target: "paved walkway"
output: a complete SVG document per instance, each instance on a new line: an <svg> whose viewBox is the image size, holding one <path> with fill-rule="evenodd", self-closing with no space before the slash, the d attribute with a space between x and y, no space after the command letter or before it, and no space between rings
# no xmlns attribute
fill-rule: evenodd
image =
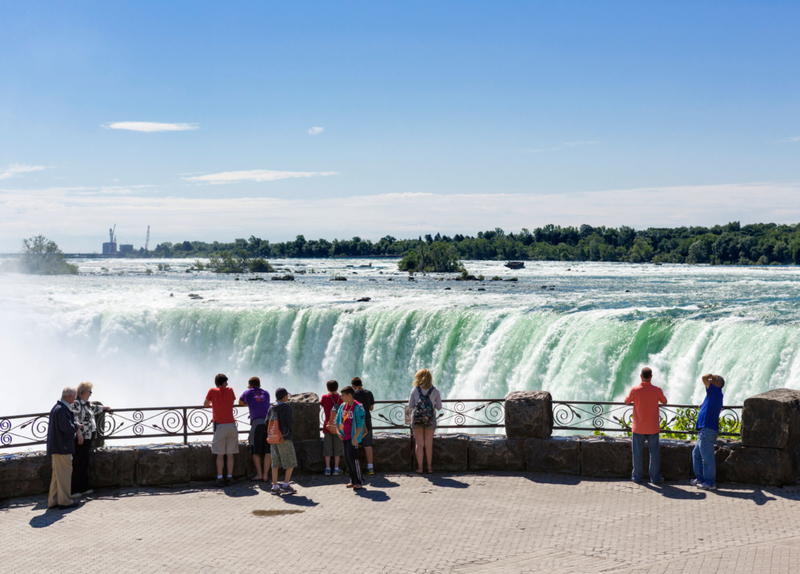
<svg viewBox="0 0 800 574"><path fill-rule="evenodd" d="M628 482L525 473L459 475L437 474L430 478L405 474L377 475L362 493L352 493L338 478L298 477L297 496L273 497L262 486L246 481L228 488L126 489L99 492L78 509L47 511L45 497L13 500L0 507L0 552L4 572L115 573L348 573L443 573L472 574L545 572L552 574L612 572L626 574L800 573L800 488L723 487L715 492L702 492L686 484L666 483L660 487L637 485Z"/></svg>

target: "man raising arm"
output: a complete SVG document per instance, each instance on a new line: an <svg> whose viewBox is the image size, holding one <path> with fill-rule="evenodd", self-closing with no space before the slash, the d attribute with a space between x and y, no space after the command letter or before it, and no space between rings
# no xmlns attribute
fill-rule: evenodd
<svg viewBox="0 0 800 574"><path fill-rule="evenodd" d="M694 470L696 478L691 481L693 485L706 490L716 490L716 471L714 453L714 447L719 431L719 417L723 404L723 394L721 390L724 386L725 382L723 377L709 373L702 376L701 380L706 389L706 395L699 411L696 426L698 433L697 441L692 453Z"/></svg>

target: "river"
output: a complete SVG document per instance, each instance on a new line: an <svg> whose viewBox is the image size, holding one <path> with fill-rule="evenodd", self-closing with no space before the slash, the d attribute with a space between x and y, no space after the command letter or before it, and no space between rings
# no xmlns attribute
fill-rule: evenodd
<svg viewBox="0 0 800 574"><path fill-rule="evenodd" d="M699 403L704 393L698 377L710 371L726 377L726 404L740 404L746 397L777 387L800 388L800 267L725 267L596 263L527 262L525 269L510 271L500 262L465 262L469 272L486 276L484 283L451 281L452 276L431 274L409 281L392 260L340 259L271 261L274 266L294 272L296 281L248 281L254 275L222 276L203 271L187 272L190 260L79 260L80 276L32 276L0 273L0 356L4 394L3 414L48 411L64 386L90 380L96 386L93 398L117 407L199 404L217 372L227 373L234 391L243 391L250 376L259 376L267 389L324 392L324 382L334 377L342 385L358 374L379 400L407 398L414 372L427 366L445 398L501 397L513 390L544 389L560 400L621 400L643 366L650 365L671 403ZM338 273L348 281L330 281ZM488 281L494 275L506 281Z"/></svg>

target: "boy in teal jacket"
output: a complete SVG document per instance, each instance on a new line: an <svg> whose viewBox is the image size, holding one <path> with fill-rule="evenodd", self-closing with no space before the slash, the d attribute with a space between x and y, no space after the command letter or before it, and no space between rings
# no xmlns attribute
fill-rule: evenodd
<svg viewBox="0 0 800 574"><path fill-rule="evenodd" d="M359 445L363 437L365 429L365 411L362 405L354 399L354 389L348 385L341 392L343 403L339 408L336 418L336 423L339 429L339 433L343 441L344 453L351 481L346 488L352 488L357 491L363 487L363 480L359 460Z"/></svg>

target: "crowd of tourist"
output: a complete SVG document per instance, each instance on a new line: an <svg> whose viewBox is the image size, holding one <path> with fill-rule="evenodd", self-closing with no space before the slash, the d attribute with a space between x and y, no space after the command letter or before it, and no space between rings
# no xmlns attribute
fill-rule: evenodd
<svg viewBox="0 0 800 574"><path fill-rule="evenodd" d="M96 416L110 408L89 401L93 391L92 383L83 382L76 388L66 387L50 414L46 451L52 458L52 474L48 507L70 508L78 505L81 497L92 493L89 483L89 462L93 439L97 437ZM367 462L366 475L374 475L372 412L376 403L373 394L365 388L359 377L354 377L349 385L339 391L339 382L332 380L325 383L328 391L320 400L323 413L323 455L325 462L325 477L345 474L339 464L343 457L350 481L346 486L356 491L365 487L360 462L360 448L364 448ZM276 388L272 403L268 391L262 388L259 377L251 377L247 388L238 399L238 405L247 406L251 425L248 440L249 449L256 470L255 481L271 481L271 494L288 495L296 492L290 483L297 460L292 438L294 419L286 388ZM652 384L652 369L645 367L640 374L641 383L632 388L625 399L625 404L633 404L632 425L633 482L639 483L644 479L643 456L644 444L648 444L650 481L656 485L662 482L659 447L660 420L659 407L668 402L661 388ZM217 374L214 387L206 393L204 406L212 408L213 436L211 450L216 459L216 485L222 487L233 483L234 457L239 451L239 437L233 410L237 398L225 374ZM416 372L404 420L414 434L416 473L433 473L433 438L437 424L437 411L442 409L441 396L428 369ZM701 379L707 393L698 413L696 427L698 438L693 450L693 465L696 478L691 481L692 485L708 490L716 489L714 447L719 431L719 417L723 403L724 378L718 375L706 374ZM283 482L278 481L280 468L285 470Z"/></svg>

